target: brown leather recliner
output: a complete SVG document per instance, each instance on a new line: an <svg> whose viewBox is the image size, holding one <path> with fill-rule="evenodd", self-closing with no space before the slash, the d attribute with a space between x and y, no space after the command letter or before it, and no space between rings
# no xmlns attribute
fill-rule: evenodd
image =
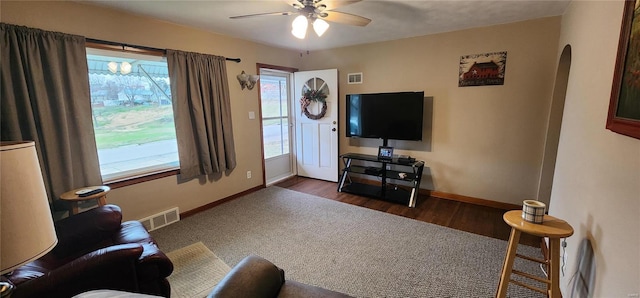
<svg viewBox="0 0 640 298"><path fill-rule="evenodd" d="M27 297L68 297L94 289L111 289L170 297L170 286L167 277L173 272L173 265L166 255L160 250L154 240L138 221L129 221L122 223L121 209L114 205L105 205L61 220L55 223L58 243L53 250L41 258L18 268L5 276L16 288L12 295L13 298Z"/></svg>

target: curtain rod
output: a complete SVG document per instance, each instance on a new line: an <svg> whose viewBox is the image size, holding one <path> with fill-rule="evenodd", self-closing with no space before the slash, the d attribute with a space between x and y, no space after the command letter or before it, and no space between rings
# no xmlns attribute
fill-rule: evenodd
<svg viewBox="0 0 640 298"><path fill-rule="evenodd" d="M125 50L125 47L127 47L148 51L162 52L162 53L166 54L166 49L162 49L150 47L134 45L127 44L108 41L96 39L89 38L85 38L86 42L96 43L111 46L115 46L122 47L122 50ZM241 58L224 58L228 61L233 61L237 63L241 63Z"/></svg>

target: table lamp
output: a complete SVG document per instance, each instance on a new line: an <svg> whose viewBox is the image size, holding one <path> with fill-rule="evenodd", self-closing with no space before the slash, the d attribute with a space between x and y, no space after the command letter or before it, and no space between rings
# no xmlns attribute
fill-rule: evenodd
<svg viewBox="0 0 640 298"><path fill-rule="evenodd" d="M23 265L41 257L53 249L58 241L40 168L34 142L8 142L2 141L0 145L0 274L4 275ZM11 293L13 286L7 282L0 282L0 288L10 292L1 293L3 297Z"/></svg>

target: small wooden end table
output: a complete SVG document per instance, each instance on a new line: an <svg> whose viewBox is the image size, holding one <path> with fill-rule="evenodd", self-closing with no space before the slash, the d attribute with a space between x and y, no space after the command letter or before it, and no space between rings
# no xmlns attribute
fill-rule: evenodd
<svg viewBox="0 0 640 298"><path fill-rule="evenodd" d="M522 217L522 210L514 210L506 212L503 216L503 220L512 228L505 260L496 297L502 298L506 297L509 282L540 292L552 298L561 297L559 285L560 251L560 238L570 237L574 231L572 227L565 221L548 215L544 215L542 224L538 224L526 221ZM549 238L549 260L540 260L518 254L516 252L520 236L522 232L536 236ZM529 274L512 269L516 257L548 265L549 270L547 279L540 278ZM511 273L517 274L546 284L546 290L539 289L515 280L511 280Z"/></svg>
<svg viewBox="0 0 640 298"><path fill-rule="evenodd" d="M90 186L76 189L63 193L60 197L61 200L69 201L71 207L69 208L70 215L78 214L79 209L78 207L78 203L83 201L96 199L98 201L98 205L102 206L106 205L106 195L110 190L110 186ZM102 192L97 193L86 196L81 196L76 193L80 191L86 189L102 189Z"/></svg>

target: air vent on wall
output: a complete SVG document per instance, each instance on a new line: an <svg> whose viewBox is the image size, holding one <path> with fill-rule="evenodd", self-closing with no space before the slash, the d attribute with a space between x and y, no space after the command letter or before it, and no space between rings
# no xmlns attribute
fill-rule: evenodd
<svg viewBox="0 0 640 298"><path fill-rule="evenodd" d="M165 211L139 220L148 231L156 230L157 229L178 221L179 221L179 209L176 207Z"/></svg>
<svg viewBox="0 0 640 298"><path fill-rule="evenodd" d="M348 76L348 84L362 84L363 78L363 74L361 73L349 73Z"/></svg>

